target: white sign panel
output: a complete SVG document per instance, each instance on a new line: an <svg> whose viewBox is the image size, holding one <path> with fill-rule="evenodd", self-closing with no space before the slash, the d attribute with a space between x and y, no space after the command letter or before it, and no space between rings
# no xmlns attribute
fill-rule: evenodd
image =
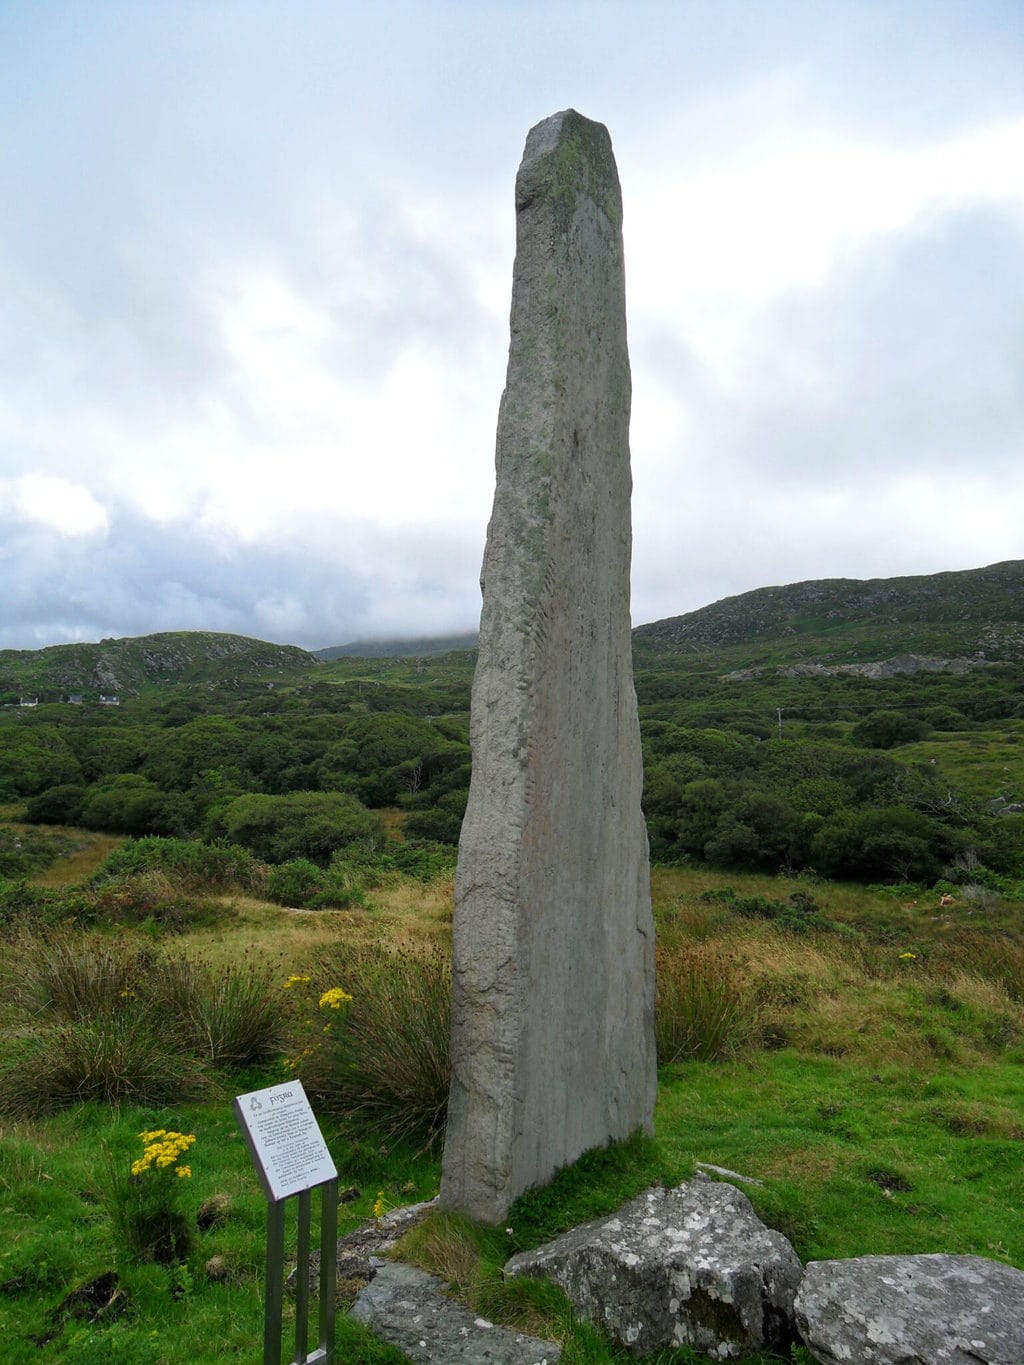
<svg viewBox="0 0 1024 1365"><path fill-rule="evenodd" d="M337 1172L301 1083L295 1080L235 1097L235 1113L269 1200L277 1201L337 1177Z"/></svg>

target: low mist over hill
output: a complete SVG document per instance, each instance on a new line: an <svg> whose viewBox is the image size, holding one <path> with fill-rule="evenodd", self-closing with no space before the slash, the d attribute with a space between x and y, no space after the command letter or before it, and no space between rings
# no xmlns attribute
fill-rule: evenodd
<svg viewBox="0 0 1024 1365"><path fill-rule="evenodd" d="M477 632L431 637L367 640L329 647L314 651L317 658L326 661L347 657L377 658L426 657L450 652L476 648L478 640Z"/></svg>

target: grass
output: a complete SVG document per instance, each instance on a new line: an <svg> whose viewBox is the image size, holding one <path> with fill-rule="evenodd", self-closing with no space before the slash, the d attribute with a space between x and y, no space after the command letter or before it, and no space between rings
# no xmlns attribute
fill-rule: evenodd
<svg viewBox="0 0 1024 1365"><path fill-rule="evenodd" d="M940 913L937 897L918 888L892 892L791 879L659 867L652 880L659 934L662 1058L655 1136L587 1155L545 1189L517 1199L505 1228L479 1229L451 1217L431 1219L405 1246L407 1256L445 1276L489 1318L563 1340L566 1365L621 1360L550 1286L503 1282L499 1269L508 1255L612 1209L653 1182L687 1179L702 1160L764 1181L745 1188L764 1220L790 1237L803 1260L874 1253L971 1252L1024 1267L1024 1241L1016 1211L1024 1124L1024 1027L1019 906L1005 898ZM400 1111L418 1093L443 1092L440 1045L445 1035L441 959L451 907L451 879L426 886L391 875L372 891L372 909L294 913L240 894L220 898L234 915L168 936L153 928L31 940L50 944L50 964L32 976L21 940L5 943L5 1056L42 1057L17 1073L28 1078L74 1049L94 1057L98 1050L161 1045L120 992L145 987L167 1001L194 1058L165 1090L143 1102L123 1092L114 1107L67 1084L70 1106L36 1118L13 1106L0 1122L0 1318L10 1361L152 1362L260 1357L264 1201L230 1111L230 1096L282 1077L275 1051L215 1042L217 1009L228 1019L250 1013L237 1001L212 995L201 1027L193 1005L195 979L218 980L248 950L252 981L270 982L272 996L290 973L308 975L313 1018L319 989L340 984L354 996L347 1023L377 1077L348 1070L354 1100L387 1079ZM228 1212L176 1266L143 1265L125 1254L103 1200L103 1162L137 1156L139 1132L160 1127L197 1135L184 1200L191 1227L203 1200L223 1196ZM387 1132L387 1119L342 1126L316 1101L342 1181L359 1192L343 1209L343 1232L369 1218L379 1189L389 1206L433 1196L440 1178L437 1151ZM125 1310L94 1323L60 1307L71 1291L104 1273L117 1275ZM787 905L795 893L809 894L828 927L796 932L777 919L739 915L735 899ZM344 1316L339 1319L338 1357L359 1365L400 1359ZM659 1365L697 1360L680 1352L662 1354ZM333 1053L351 1069L354 1053Z"/></svg>
<svg viewBox="0 0 1024 1365"><path fill-rule="evenodd" d="M112 853L124 844L123 837L76 830L81 845L71 854L56 861L44 871L32 879L34 884L45 887L59 887L76 885L93 875Z"/></svg>

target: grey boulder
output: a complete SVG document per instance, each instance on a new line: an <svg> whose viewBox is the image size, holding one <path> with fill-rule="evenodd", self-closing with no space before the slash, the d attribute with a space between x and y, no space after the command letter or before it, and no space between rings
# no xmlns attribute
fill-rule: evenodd
<svg viewBox="0 0 1024 1365"><path fill-rule="evenodd" d="M873 1256L809 1263L794 1306L798 1326L808 1348L823 1365L1021 1365L1024 1360L1024 1272L981 1257L929 1254L901 1256Z"/></svg>
<svg viewBox="0 0 1024 1365"><path fill-rule="evenodd" d="M529 1275L551 1280L560 1286L581 1315L601 1327L620 1344L639 1354L665 1346L691 1346L718 1360L730 1360L792 1336L792 1302L802 1274L802 1266L787 1238L763 1225L745 1194L727 1184L700 1179L670 1189L652 1188L609 1217L575 1228L543 1247L514 1256L505 1267L505 1275Z"/></svg>

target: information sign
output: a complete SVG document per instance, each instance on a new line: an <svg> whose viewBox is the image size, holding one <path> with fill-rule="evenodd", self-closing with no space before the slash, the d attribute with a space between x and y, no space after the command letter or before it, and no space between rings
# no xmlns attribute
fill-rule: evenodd
<svg viewBox="0 0 1024 1365"><path fill-rule="evenodd" d="M275 1202L338 1177L337 1172L301 1082L295 1080L235 1097L234 1110L268 1199Z"/></svg>

